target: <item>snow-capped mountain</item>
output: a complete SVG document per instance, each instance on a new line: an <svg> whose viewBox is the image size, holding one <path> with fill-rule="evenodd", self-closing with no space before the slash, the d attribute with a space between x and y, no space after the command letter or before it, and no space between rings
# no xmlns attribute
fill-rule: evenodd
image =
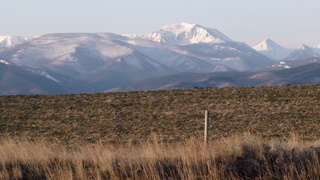
<svg viewBox="0 0 320 180"><path fill-rule="evenodd" d="M0 48L11 46L20 42L28 40L33 38L35 37L31 37L15 36L0 36Z"/></svg>
<svg viewBox="0 0 320 180"><path fill-rule="evenodd" d="M285 60L290 61L298 60L307 58L312 57L319 57L319 54L316 52L315 52L314 48L312 48L308 46L303 44L302 46L296 49L285 58Z"/></svg>
<svg viewBox="0 0 320 180"><path fill-rule="evenodd" d="M179 71L180 72L195 72L195 70L202 72L215 71L210 67L217 64L228 66L230 68L241 71L252 70L259 67L274 63L268 58L258 53L246 44L234 41L216 29L208 28L196 24L184 23L177 23L173 24L167 25L152 33L143 35L126 35L129 37L151 40L165 47L160 49L166 49L176 53L187 57L181 58L172 64L172 60L168 62L178 68L187 67L194 67L196 60L198 65L200 61L202 66L206 66L205 71L198 66L197 68L191 68ZM146 52L145 49L139 49L152 57L154 53L159 54L162 62L169 57L163 57L163 55L167 53L153 51L150 53L149 48ZM181 63L181 60L186 58L190 61Z"/></svg>
<svg viewBox="0 0 320 180"><path fill-rule="evenodd" d="M273 41L269 39L265 40L252 48L259 52L265 55L274 60L276 60L278 61L283 59L287 57L293 50L285 48L281 46Z"/></svg>
<svg viewBox="0 0 320 180"><path fill-rule="evenodd" d="M232 40L218 30L204 27L200 25L188 23L177 23L173 24L167 25L156 31L150 34L142 35L132 35L135 36L139 36L143 38L149 39L157 42L181 45L200 43L222 43L232 41Z"/></svg>
<svg viewBox="0 0 320 180"><path fill-rule="evenodd" d="M125 36L109 33L61 33L44 35L37 38L22 42L11 47L0 49L0 59L4 59L8 62L29 69L35 69L31 72L43 75L50 75L51 80L61 81L57 76L61 76L80 81L82 81L98 92L113 88L130 85L139 81L149 78L172 74L180 72L193 72L200 73L222 71L250 71L274 64L272 60L243 43L232 40L218 31L193 24L181 23L166 26L157 31L163 40L150 39L148 35L135 35Z"/></svg>

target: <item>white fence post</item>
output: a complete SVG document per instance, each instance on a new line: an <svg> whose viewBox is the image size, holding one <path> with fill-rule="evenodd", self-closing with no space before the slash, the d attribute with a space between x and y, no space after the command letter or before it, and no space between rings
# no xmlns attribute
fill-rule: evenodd
<svg viewBox="0 0 320 180"><path fill-rule="evenodd" d="M209 122L209 112L207 111L205 111L205 119L204 134L204 142L206 145L208 140L209 134L208 135Z"/></svg>

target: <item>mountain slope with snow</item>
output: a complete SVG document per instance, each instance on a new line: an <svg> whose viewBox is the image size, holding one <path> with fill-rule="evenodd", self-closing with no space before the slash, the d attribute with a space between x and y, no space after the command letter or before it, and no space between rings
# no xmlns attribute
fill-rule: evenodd
<svg viewBox="0 0 320 180"><path fill-rule="evenodd" d="M285 48L281 46L273 41L269 39L265 40L252 48L259 52L274 60L276 60L278 61L283 59L287 57L293 50Z"/></svg>
<svg viewBox="0 0 320 180"><path fill-rule="evenodd" d="M305 65L315 63L320 63L320 57L307 57L309 58L302 59L291 61L281 61L278 63L261 69L260 71L264 71L279 70L285 69L296 68L296 67Z"/></svg>
<svg viewBox="0 0 320 180"><path fill-rule="evenodd" d="M285 58L285 60L290 61L298 60L307 58L312 57L320 57L320 56L317 52L316 53L314 49L308 46L303 44L302 46L296 49Z"/></svg>
<svg viewBox="0 0 320 180"><path fill-rule="evenodd" d="M29 37L15 36L0 36L0 48L8 47L21 42L28 40L33 39L33 37Z"/></svg>
<svg viewBox="0 0 320 180"><path fill-rule="evenodd" d="M57 94L66 93L65 89L58 83L47 78L41 75L30 72L20 67L6 63L1 62L0 63L0 95L6 95L29 94Z"/></svg>

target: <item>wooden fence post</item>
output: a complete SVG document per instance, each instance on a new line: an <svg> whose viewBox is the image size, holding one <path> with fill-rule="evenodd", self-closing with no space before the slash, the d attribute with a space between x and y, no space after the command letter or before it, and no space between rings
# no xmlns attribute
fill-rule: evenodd
<svg viewBox="0 0 320 180"><path fill-rule="evenodd" d="M205 119L204 134L204 142L206 145L208 140L209 134L208 135L209 122L209 112L207 111L205 111Z"/></svg>

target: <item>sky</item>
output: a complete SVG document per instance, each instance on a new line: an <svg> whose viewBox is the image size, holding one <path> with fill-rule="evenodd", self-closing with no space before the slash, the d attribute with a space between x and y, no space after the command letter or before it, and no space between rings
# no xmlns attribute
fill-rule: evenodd
<svg viewBox="0 0 320 180"><path fill-rule="evenodd" d="M313 46L320 43L320 0L1 0L0 13L0 35L38 36L50 33L83 32L109 32L119 34L143 34L150 33L168 24L182 22L195 23L207 27L217 29L232 39L238 41L244 42L251 46L255 45L266 39L271 39L283 46L289 48L296 48L304 44L309 46Z"/></svg>

